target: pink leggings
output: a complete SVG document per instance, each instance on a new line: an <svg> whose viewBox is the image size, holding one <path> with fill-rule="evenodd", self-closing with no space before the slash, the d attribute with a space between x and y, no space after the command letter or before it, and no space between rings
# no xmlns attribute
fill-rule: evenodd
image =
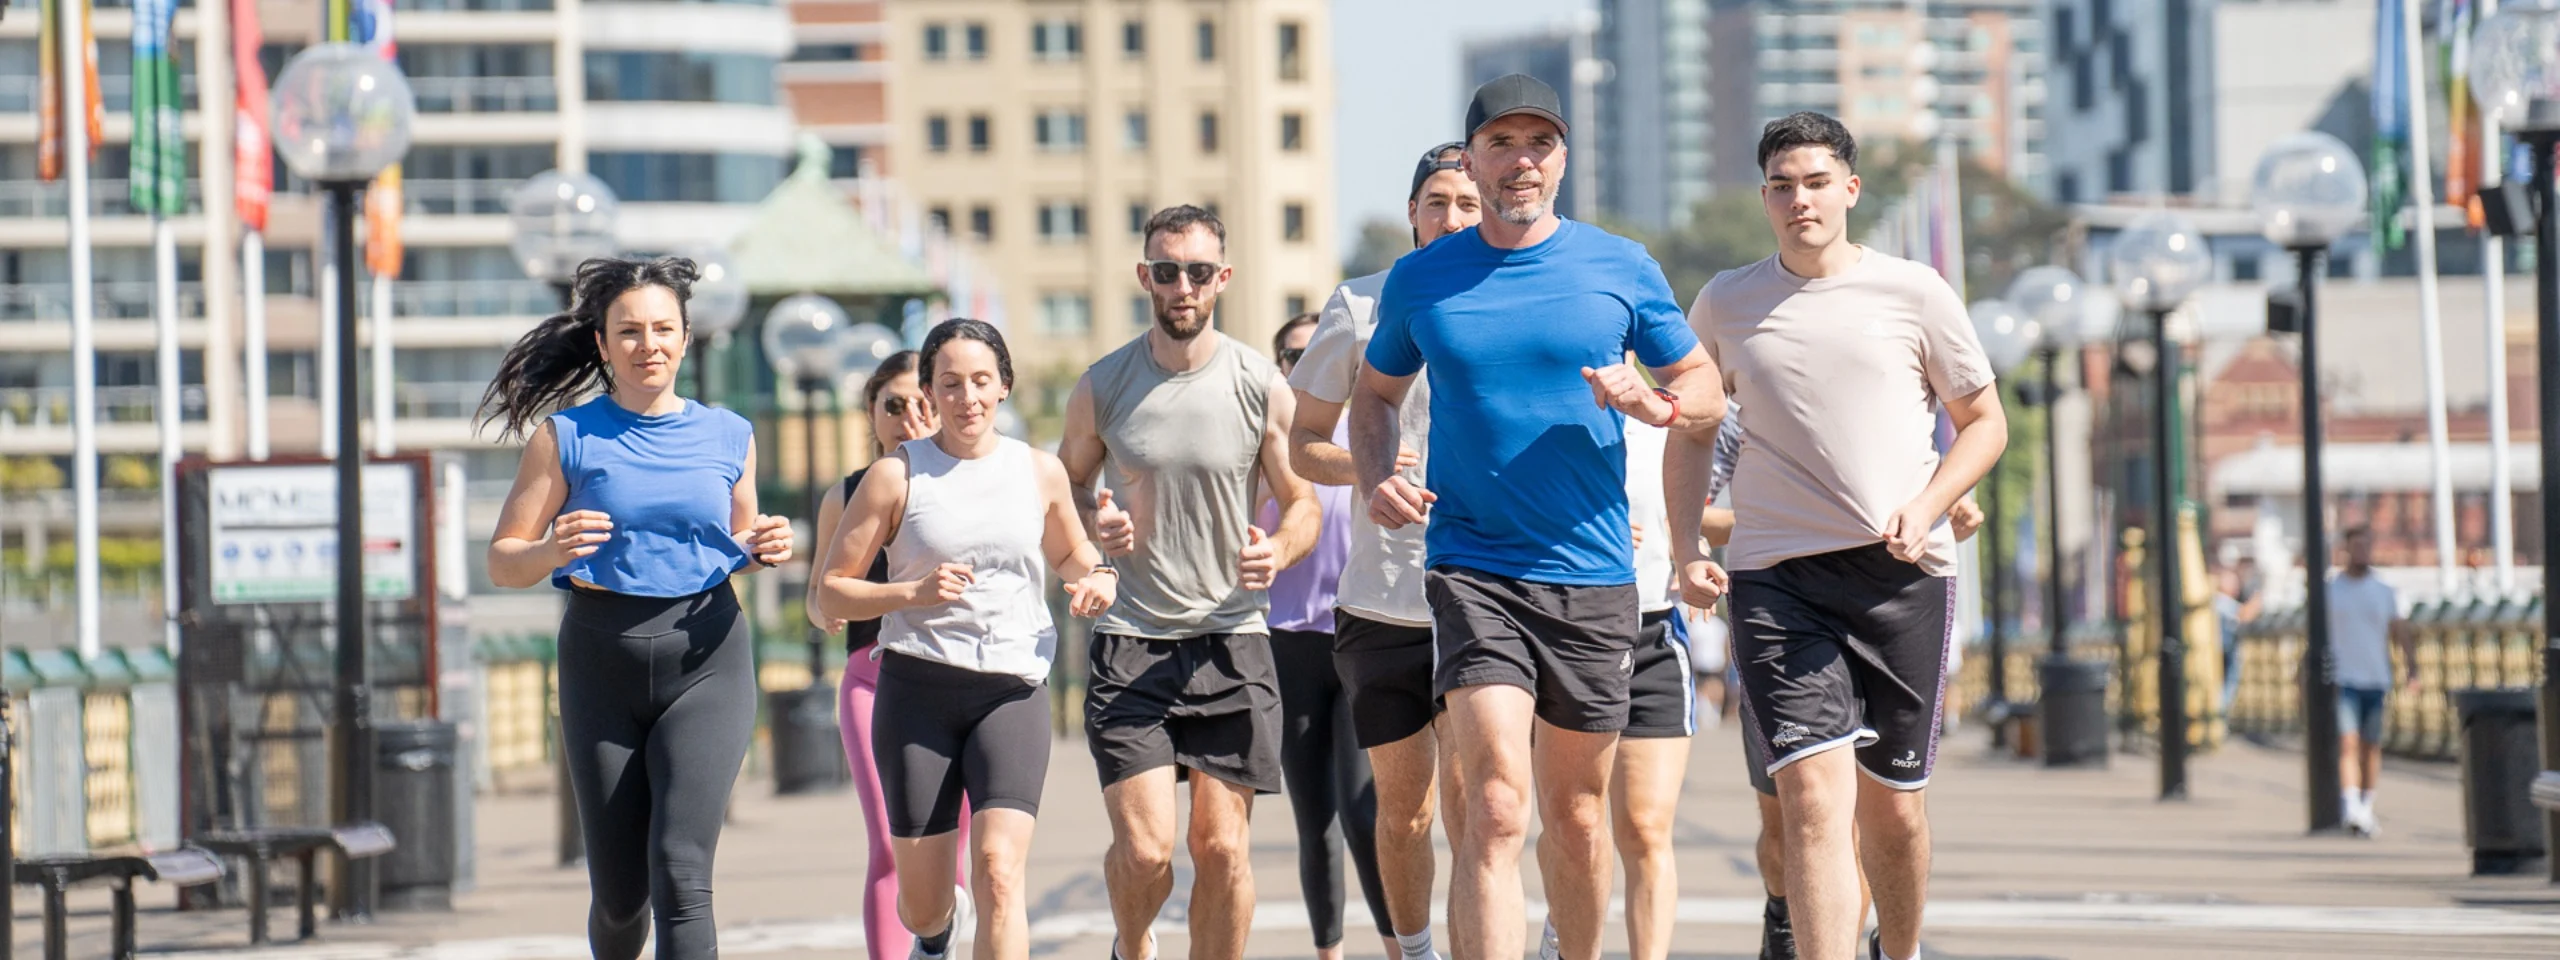
<svg viewBox="0 0 2560 960"><path fill-rule="evenodd" d="M897 885L878 767L872 747L873 706L878 692L880 665L873 657L876 647L855 652L848 662L840 686L839 718L842 738L868 837L868 856L863 887L863 913L867 942L872 960L904 960L910 949L911 935L897 914ZM967 814L965 806L958 839L957 879L965 885L970 877Z"/></svg>

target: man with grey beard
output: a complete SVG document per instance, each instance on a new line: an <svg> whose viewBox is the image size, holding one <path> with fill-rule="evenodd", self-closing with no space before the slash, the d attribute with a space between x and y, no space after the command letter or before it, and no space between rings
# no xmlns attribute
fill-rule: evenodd
<svg viewBox="0 0 2560 960"><path fill-rule="evenodd" d="M1218 296L1233 274L1224 261L1224 228L1214 213L1189 205L1163 209L1146 223L1138 280L1151 296L1156 320L1151 330L1089 367L1069 399L1059 454L1087 525L1120 572L1119 602L1093 626L1085 707L1088 742L1102 783L1112 836L1104 871L1118 935L1113 952L1121 960L1151 960L1157 955L1150 929L1172 889L1178 783L1188 779L1191 816L1187 845L1195 873L1189 905L1190 951L1195 959L1242 956L1255 903L1248 821L1255 796L1281 792L1279 691L1265 615L1273 575L1304 557L1319 537L1319 509L1313 489L1291 469L1287 439L1295 398L1279 369L1259 352L1212 328ZM1279 502L1280 518L1272 532L1252 526L1256 481ZM1095 490L1107 466L1109 490Z"/></svg>
<svg viewBox="0 0 2560 960"><path fill-rule="evenodd" d="M1433 617L1436 693L1445 700L1462 813L1449 900L1454 957L1521 957L1526 922L1519 870L1534 794L1542 827L1539 861L1561 954L1570 960L1597 960L1610 882L1610 824L1605 788L1629 714L1632 656L1640 628L1623 418L1673 430L1662 468L1671 531L1698 531L1712 446L1725 395L1715 366L1693 336L1658 264L1636 243L1554 215L1554 198L1564 179L1567 133L1556 91L1531 77L1511 74L1477 89L1467 112L1462 169L1476 183L1489 217L1399 260L1384 285L1359 390L1352 396L1354 462L1374 520L1388 530L1426 522L1425 594ZM1416 375L1428 369L1430 400L1427 477L1419 486L1396 472L1400 443L1397 407ZM1671 538L1678 569L1709 575L1695 535ZM1631 350L1666 388L1654 389L1625 357Z"/></svg>

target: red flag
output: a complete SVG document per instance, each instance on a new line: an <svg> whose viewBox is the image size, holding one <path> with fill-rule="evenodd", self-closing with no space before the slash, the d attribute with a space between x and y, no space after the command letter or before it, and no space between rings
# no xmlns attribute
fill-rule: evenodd
<svg viewBox="0 0 2560 960"><path fill-rule="evenodd" d="M56 14L63 0L50 0L40 8L39 50L39 177L46 182L60 179L66 166L63 119L63 65L60 53L60 18ZM85 101L89 154L94 157L102 145L104 113L99 81L95 40L88 0L78 0L84 53Z"/></svg>
<svg viewBox="0 0 2560 960"><path fill-rule="evenodd" d="M401 217L404 207L401 166L396 162L380 173L368 190L364 201L367 230L365 255L368 273L381 277L397 277L402 265ZM393 0L356 0L351 6L351 31L360 44L387 60L396 62L396 44L392 18Z"/></svg>
<svg viewBox="0 0 2560 960"><path fill-rule="evenodd" d="M259 53L264 41L257 0L231 0L237 99L235 134L235 206L245 229L262 231L266 228L272 184L272 145L269 132L270 92Z"/></svg>

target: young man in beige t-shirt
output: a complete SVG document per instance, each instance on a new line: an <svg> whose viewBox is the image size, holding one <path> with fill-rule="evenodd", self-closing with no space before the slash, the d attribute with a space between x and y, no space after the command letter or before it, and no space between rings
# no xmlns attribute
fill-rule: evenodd
<svg viewBox="0 0 2560 960"><path fill-rule="evenodd" d="M1930 851L1922 793L1934 764L1953 629L1955 542L1946 514L1998 459L2007 429L1989 366L1958 295L1927 267L1865 249L1848 240L1847 215L1859 194L1854 138L1832 117L1802 112L1769 124L1760 143L1764 205L1781 249L1775 257L1715 277L1693 305L1689 321L1720 368L1734 400L1752 411L1732 485L1739 512L1728 551L1735 654L1743 683L1746 730L1757 733L1784 811L1788 899L1799 956L1812 960L1847 960L1856 948L1861 845L1880 923L1865 955L1893 960L1916 958ZM1943 460L1932 443L1935 412L1943 404L1958 430Z"/></svg>

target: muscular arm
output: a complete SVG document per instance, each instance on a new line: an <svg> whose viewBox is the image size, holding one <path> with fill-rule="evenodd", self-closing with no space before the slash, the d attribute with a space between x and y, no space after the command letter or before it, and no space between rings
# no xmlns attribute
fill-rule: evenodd
<svg viewBox="0 0 2560 960"><path fill-rule="evenodd" d="M919 603L914 583L876 583L865 578L879 553L894 535L905 508L908 481L906 461L894 452L874 463L856 490L851 504L845 508L835 543L826 549L826 562L809 602L815 614L829 621L872 620Z"/></svg>
<svg viewBox="0 0 2560 960"><path fill-rule="evenodd" d="M1303 390L1295 390L1296 408L1289 436L1289 461L1295 471L1311 483L1333 486L1353 486L1359 482L1350 450L1332 442L1332 437L1344 411L1344 405L1322 400ZM1357 402L1356 390L1352 402Z"/></svg>
<svg viewBox="0 0 2560 960"><path fill-rule="evenodd" d="M1351 454L1358 486L1364 493L1387 481L1393 475L1401 440L1397 412L1414 379L1410 376L1390 377L1364 365L1360 372L1359 383L1350 396L1350 423Z"/></svg>
<svg viewBox="0 0 2560 960"><path fill-rule="evenodd" d="M1944 516L1960 498L1977 485L1999 459L2008 440L2008 429L1997 385L1982 388L1945 404L1957 431L1956 439L1941 461L1935 473L1915 503L1925 508L1929 518Z"/></svg>
<svg viewBox="0 0 2560 960"><path fill-rule="evenodd" d="M1295 416L1295 395L1284 380L1275 370L1267 385L1266 418L1259 457L1262 484L1279 506L1280 516L1277 530L1271 532L1279 568L1284 569L1294 565L1311 552L1321 534L1321 507L1310 484L1291 467L1289 435Z"/></svg>
<svg viewBox="0 0 2560 960"><path fill-rule="evenodd" d="M840 481L828 488L822 499L819 515L815 524L811 559L816 569L823 571L828 567L844 511L846 496L844 482ZM831 632L843 628L841 623L822 614L817 606L820 591L812 589L804 593L804 612L814 627Z"/></svg>
<svg viewBox="0 0 2560 960"><path fill-rule="evenodd" d="M1729 544L1736 520L1734 511L1728 508L1707 506L1702 509L1700 532L1710 546L1721 548Z"/></svg>
<svg viewBox="0 0 2560 960"><path fill-rule="evenodd" d="M1082 580L1101 565L1101 553L1088 538L1085 524L1079 515L1072 492L1073 486L1059 460L1035 451L1034 457L1039 473L1039 486L1046 500L1044 511L1043 552L1062 582L1072 583Z"/></svg>
<svg viewBox="0 0 2560 960"><path fill-rule="evenodd" d="M1707 501L1718 430L1725 414L1725 399L1717 366L1703 348L1693 348L1688 355L1668 366L1654 368L1655 378L1682 399L1669 427L1672 433L1665 455L1662 480L1671 531L1701 530ZM1705 559L1704 544L1697 537L1674 537L1671 545L1675 564L1682 565Z"/></svg>
<svg viewBox="0 0 2560 960"><path fill-rule="evenodd" d="M1099 434L1094 401L1089 377L1079 379L1068 400L1064 416L1063 433L1057 455L1066 475L1076 512L1088 536L1095 536L1096 491L1105 449Z"/></svg>
<svg viewBox="0 0 2560 960"><path fill-rule="evenodd" d="M560 555L552 539L552 525L566 499L567 484L560 465L558 441L552 425L547 419L540 424L521 454L518 474L504 504L485 559L491 582L505 588L535 587L560 566Z"/></svg>

